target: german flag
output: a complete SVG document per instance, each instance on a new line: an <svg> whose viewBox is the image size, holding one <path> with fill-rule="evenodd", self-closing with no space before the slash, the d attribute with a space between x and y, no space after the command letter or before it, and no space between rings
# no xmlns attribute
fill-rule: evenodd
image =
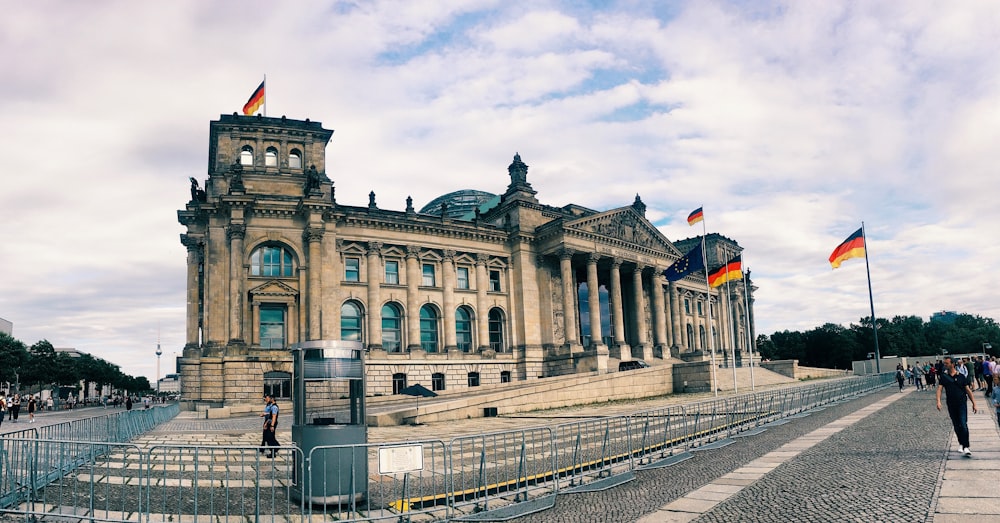
<svg viewBox="0 0 1000 523"><path fill-rule="evenodd" d="M834 269L839 267L842 262L850 258L861 257L866 257L865 240L862 227L860 228L850 236L835 249L829 257L829 261Z"/></svg>
<svg viewBox="0 0 1000 523"><path fill-rule="evenodd" d="M243 115L252 115L264 104L265 94L265 86L266 80L264 80L255 90L243 107Z"/></svg>
<svg viewBox="0 0 1000 523"><path fill-rule="evenodd" d="M711 272L708 277L710 287L714 288L720 286L728 281L741 279L743 276L740 257L736 257L731 260L721 267Z"/></svg>
<svg viewBox="0 0 1000 523"><path fill-rule="evenodd" d="M703 221L703 210L701 206L699 208L690 213L687 219L688 225L693 225L698 222Z"/></svg>

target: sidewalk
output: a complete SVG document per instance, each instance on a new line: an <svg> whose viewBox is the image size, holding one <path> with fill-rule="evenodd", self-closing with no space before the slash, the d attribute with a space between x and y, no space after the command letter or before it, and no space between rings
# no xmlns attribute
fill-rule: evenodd
<svg viewBox="0 0 1000 523"><path fill-rule="evenodd" d="M977 392L977 405L982 409L979 414L969 414L970 443L973 454L971 460L960 455L957 439L953 437L943 469L942 479L933 514L933 523L983 523L1000 521L1000 432L993 411L981 394Z"/></svg>

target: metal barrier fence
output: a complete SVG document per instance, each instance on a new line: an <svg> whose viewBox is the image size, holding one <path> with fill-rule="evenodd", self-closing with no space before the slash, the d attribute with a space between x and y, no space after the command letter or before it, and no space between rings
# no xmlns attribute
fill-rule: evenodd
<svg viewBox="0 0 1000 523"><path fill-rule="evenodd" d="M42 427L0 438L0 511L38 517L47 515L109 522L314 520L359 521L491 521L552 507L558 494L606 488L633 478L635 469L660 466L695 449L705 448L779 420L880 389L894 382L891 373L763 391L615 416L528 429L458 437L445 444L442 440L317 447L304 456L296 447L282 447L275 458L265 457L260 446L158 445L144 449L112 439L133 436L176 414L166 411L145 417L130 415ZM79 441L80 434L93 437L92 441ZM379 467L388 461L394 464L385 471Z"/></svg>

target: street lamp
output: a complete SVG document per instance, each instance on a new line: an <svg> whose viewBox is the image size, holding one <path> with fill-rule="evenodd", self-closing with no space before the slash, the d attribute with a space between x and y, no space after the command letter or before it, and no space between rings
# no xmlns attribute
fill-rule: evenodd
<svg viewBox="0 0 1000 523"><path fill-rule="evenodd" d="M988 342L984 342L983 345L983 349L984 359L987 355L987 352L992 349L992 345Z"/></svg>

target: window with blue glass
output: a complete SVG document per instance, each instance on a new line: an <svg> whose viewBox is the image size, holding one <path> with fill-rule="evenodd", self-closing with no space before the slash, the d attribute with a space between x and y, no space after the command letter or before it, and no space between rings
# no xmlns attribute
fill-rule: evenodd
<svg viewBox="0 0 1000 523"><path fill-rule="evenodd" d="M383 306L381 311L382 317L382 348L388 352L400 352L402 348L402 319L401 310L397 305L389 303Z"/></svg>
<svg viewBox="0 0 1000 523"><path fill-rule="evenodd" d="M472 315L469 308L463 306L458 308L455 315L456 321L456 344L458 349L468 353L473 347L472 323Z"/></svg>
<svg viewBox="0 0 1000 523"><path fill-rule="evenodd" d="M469 278L469 269L466 267L457 267L457 289L470 289Z"/></svg>
<svg viewBox="0 0 1000 523"><path fill-rule="evenodd" d="M399 284L399 261L385 261L385 283L390 284Z"/></svg>
<svg viewBox="0 0 1000 523"><path fill-rule="evenodd" d="M437 313L432 305L423 305L420 310L420 326L421 348L428 352L437 352L439 344L438 329L439 322Z"/></svg>
<svg viewBox="0 0 1000 523"><path fill-rule="evenodd" d="M434 287L436 282L435 275L435 268L433 264L422 264L422 281L421 285L427 287Z"/></svg>
<svg viewBox="0 0 1000 523"><path fill-rule="evenodd" d="M277 305L262 305L259 310L260 330L260 344L262 348L279 349L285 347L285 307Z"/></svg>
<svg viewBox="0 0 1000 523"><path fill-rule="evenodd" d="M352 341L363 341L362 331L363 327L363 319L361 306L356 301L349 301L343 304L341 312L341 339Z"/></svg>
<svg viewBox="0 0 1000 523"><path fill-rule="evenodd" d="M360 281L360 258L353 258L349 257L345 259L345 281L354 282Z"/></svg>
<svg viewBox="0 0 1000 523"><path fill-rule="evenodd" d="M256 249L251 255L251 276L277 277L292 277L294 273L293 257L289 251L279 246L263 246Z"/></svg>
<svg viewBox="0 0 1000 523"><path fill-rule="evenodd" d="M495 308L490 310L488 317L488 327L490 348L496 352L502 352L504 349L504 324L503 313L498 309Z"/></svg>

